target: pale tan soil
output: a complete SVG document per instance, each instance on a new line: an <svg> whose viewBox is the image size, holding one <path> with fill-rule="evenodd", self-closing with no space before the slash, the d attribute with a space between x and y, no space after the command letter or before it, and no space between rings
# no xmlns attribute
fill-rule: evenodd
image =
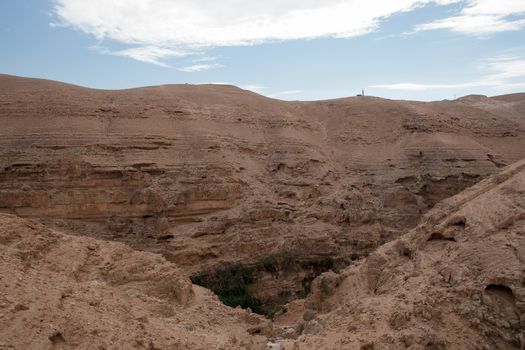
<svg viewBox="0 0 525 350"><path fill-rule="evenodd" d="M245 310L226 307L208 290L191 284L188 278L181 270L158 255L135 251L123 244L67 235L47 228L40 223L0 213L0 349L233 349L261 349L266 342L263 336L249 335L268 330L268 322L261 316L250 314Z"/></svg>

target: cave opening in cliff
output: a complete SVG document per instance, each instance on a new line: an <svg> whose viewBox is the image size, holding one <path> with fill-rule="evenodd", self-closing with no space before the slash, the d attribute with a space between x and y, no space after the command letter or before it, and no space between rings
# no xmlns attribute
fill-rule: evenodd
<svg viewBox="0 0 525 350"><path fill-rule="evenodd" d="M515 301L516 299L512 289L502 284L489 284L484 291L484 295L496 300L501 301L509 305L515 305Z"/></svg>
<svg viewBox="0 0 525 350"><path fill-rule="evenodd" d="M311 284L314 279L322 273L330 270L337 271L348 263L331 257L324 257L306 258L287 253L280 253L263 258L252 264L230 264L211 271L204 271L190 277L193 283L212 290L224 304L233 307L249 308L254 312L265 316L271 319L286 304L293 300L305 298L310 292Z"/></svg>

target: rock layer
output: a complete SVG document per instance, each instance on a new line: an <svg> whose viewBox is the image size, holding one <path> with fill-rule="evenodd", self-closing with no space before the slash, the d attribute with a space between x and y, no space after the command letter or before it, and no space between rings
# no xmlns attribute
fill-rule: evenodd
<svg viewBox="0 0 525 350"><path fill-rule="evenodd" d="M521 161L459 194L436 205L413 230L382 247L339 273L325 272L312 282L312 291L307 298L290 303L276 316L273 323L248 311L226 307L208 290L192 285L182 270L157 254L135 251L124 244L68 235L49 228L37 221L0 213L0 348L7 349L253 349L304 349L521 349L524 343L525 315L525 161Z"/></svg>
<svg viewBox="0 0 525 350"><path fill-rule="evenodd" d="M494 173L504 166L525 157L525 133L522 95L493 98L471 97L458 100L427 103L363 97L313 102L286 102L267 98L230 86L200 85L173 85L114 91L94 90L53 82L2 75L0 83L0 211L24 217L36 218L65 232L123 241L138 249L159 253L191 274L208 273L229 264L258 265L270 256L293 256L349 262L370 253L377 247L416 225L422 215L440 201ZM256 285L249 286L262 301L281 294L275 286L293 284L288 290L296 294L309 281L261 272L256 279L268 281L267 287Z"/></svg>
<svg viewBox="0 0 525 350"><path fill-rule="evenodd" d="M319 276L313 283L313 291L306 300L287 307L288 312L277 317L278 329L288 329L297 340L282 340L282 349L523 349L525 337L525 160L507 168L502 172L439 204L425 215L418 226L400 238L386 244L367 257L338 274L330 272Z"/></svg>

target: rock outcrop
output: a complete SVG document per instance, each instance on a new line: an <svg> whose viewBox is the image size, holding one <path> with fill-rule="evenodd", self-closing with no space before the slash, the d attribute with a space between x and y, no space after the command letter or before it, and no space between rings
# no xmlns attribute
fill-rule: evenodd
<svg viewBox="0 0 525 350"><path fill-rule="evenodd" d="M525 129L522 115L524 99L519 95L495 98L472 97L458 100L426 103L363 97L314 102L286 102L267 98L230 86L200 85L174 85L115 91L93 90L60 83L1 75L0 83L0 211L34 219L68 233L122 241L137 249L161 254L191 275L213 274L222 269L240 264L251 271L254 282L246 287L264 305L278 298L282 303L306 293L319 264L336 270L367 254L416 225L423 214L441 200L457 193L525 156ZM270 257L294 257L311 262L290 267L291 274L282 269L281 258L272 266L266 266Z"/></svg>
<svg viewBox="0 0 525 350"><path fill-rule="evenodd" d="M276 316L277 334L286 328L296 340L282 340L282 349L524 349L525 334L525 160L506 168L502 172L439 204L423 217L420 224L410 232L379 248L375 252L339 273L325 273L314 280L311 294L305 300L284 308L289 311Z"/></svg>
<svg viewBox="0 0 525 350"><path fill-rule="evenodd" d="M269 321L245 310L226 307L209 290L193 285L183 271L157 254L138 252L121 243L101 241L92 238L71 236L48 228L37 222L0 213L0 349L10 350L33 349L243 349L262 349L267 341L262 335L270 330Z"/></svg>
<svg viewBox="0 0 525 350"><path fill-rule="evenodd" d="M229 308L208 290L191 284L184 271L157 254L136 251L121 243L68 235L47 227L38 221L0 213L0 348L6 349L278 349L521 349L524 343L525 315L525 161L521 161L459 194L438 204L424 216L417 227L338 273L324 272L312 282L311 292L306 298L289 303L276 315L273 323L246 310Z"/></svg>

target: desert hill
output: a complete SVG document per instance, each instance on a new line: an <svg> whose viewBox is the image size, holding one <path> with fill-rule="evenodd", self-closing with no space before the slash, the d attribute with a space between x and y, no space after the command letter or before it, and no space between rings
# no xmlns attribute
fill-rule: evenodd
<svg viewBox="0 0 525 350"><path fill-rule="evenodd" d="M125 90L95 90L56 82L0 75L0 212L35 220L64 233L124 242L135 249L159 254L182 269L193 281L215 290L227 303L247 306L272 316L284 303L309 293L311 281L319 274L330 269L337 271L416 226L424 214L438 203L525 157L524 100L518 95L434 102L394 101L369 96L310 102L287 102L271 99L231 86L201 85L167 85ZM224 286L241 284L232 290Z"/></svg>

